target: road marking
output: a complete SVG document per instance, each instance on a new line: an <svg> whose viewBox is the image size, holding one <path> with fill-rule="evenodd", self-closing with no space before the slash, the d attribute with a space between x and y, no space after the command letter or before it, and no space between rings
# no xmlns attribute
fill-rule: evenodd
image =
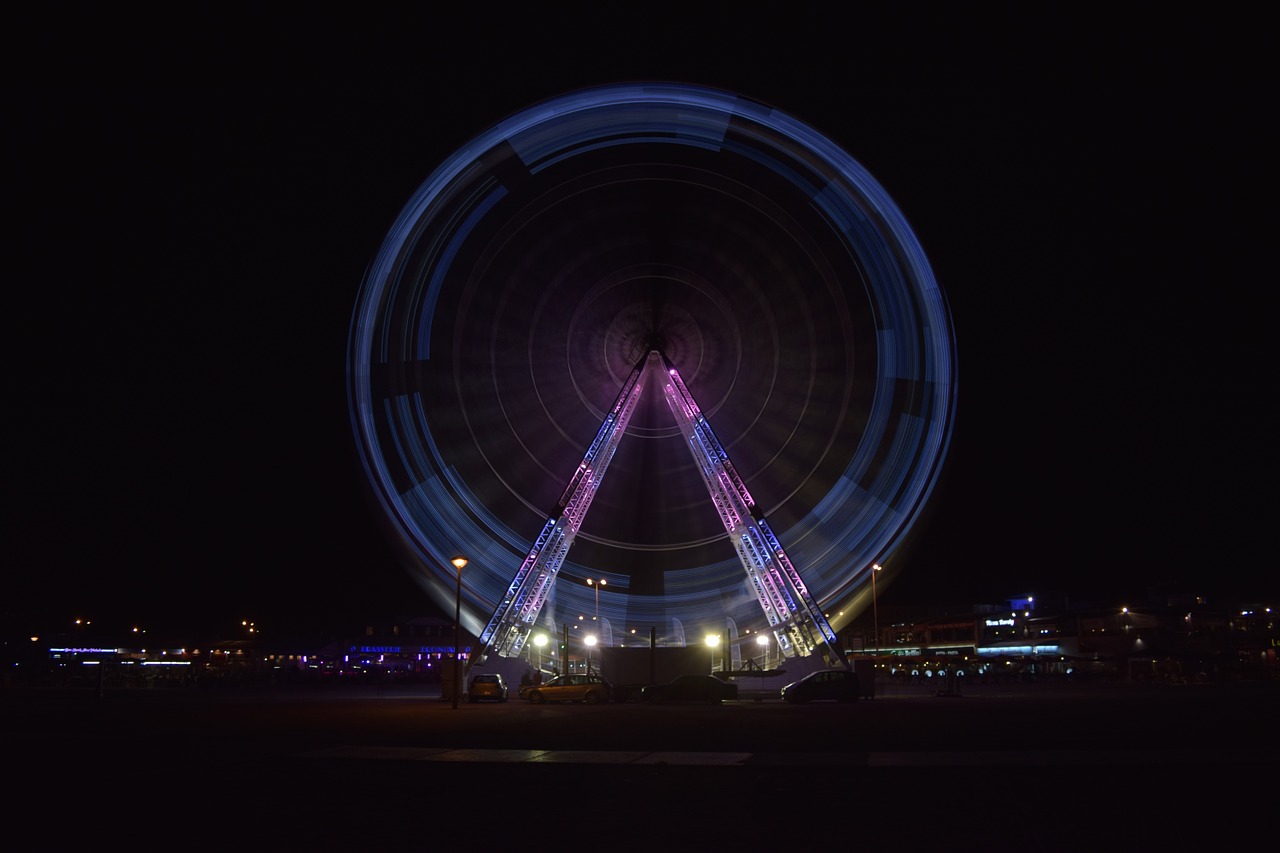
<svg viewBox="0 0 1280 853"><path fill-rule="evenodd" d="M1272 763L1275 755L1266 750L1051 750L872 752L868 753L790 752L766 753L735 752L505 749L363 746L345 746L312 751L298 755L302 758L485 763L694 765L709 766L796 766L839 765L870 767L987 766L1069 766Z"/></svg>

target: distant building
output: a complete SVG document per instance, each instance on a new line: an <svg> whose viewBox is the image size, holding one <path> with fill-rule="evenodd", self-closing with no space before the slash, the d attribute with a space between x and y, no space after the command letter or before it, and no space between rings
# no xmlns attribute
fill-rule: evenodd
<svg viewBox="0 0 1280 853"><path fill-rule="evenodd" d="M975 605L879 606L880 637L874 636L872 614L864 614L840 634L847 656L856 660L874 658L876 671L890 678L931 678L958 673L969 679L1091 678L1176 681L1280 678L1280 637L1273 608L1255 604L1214 606L1200 598L1163 592L1133 606L1070 602L1061 596L1018 597L1001 604ZM4 686L176 687L242 684L440 682L453 663L455 628L451 620L422 616L387 625L366 625L363 633L322 643L254 636L190 646L138 647L93 641L64 633L42 640L30 636L8 646ZM460 652L464 664L472 658L475 639L463 634Z"/></svg>
<svg viewBox="0 0 1280 853"><path fill-rule="evenodd" d="M1134 607L1123 605L1100 607L1087 603L1074 606L1062 596L1011 598L1007 606L921 607L914 616L898 611L885 620L886 608L881 607L880 637L868 636L866 614L846 632L846 650L855 657L879 656L888 675L915 674L930 677L957 667L979 678L1095 677L1134 680L1211 680L1280 677L1277 656L1280 644L1274 612L1267 606L1242 605L1211 606L1201 598L1163 594Z"/></svg>

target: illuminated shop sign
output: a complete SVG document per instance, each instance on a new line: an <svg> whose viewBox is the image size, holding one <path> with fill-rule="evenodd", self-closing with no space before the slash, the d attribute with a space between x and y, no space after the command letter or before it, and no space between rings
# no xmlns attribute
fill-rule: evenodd
<svg viewBox="0 0 1280 853"><path fill-rule="evenodd" d="M1015 625L1015 620L1012 618L1002 618L1000 619L989 619L985 620L985 625L988 627L1010 627Z"/></svg>
<svg viewBox="0 0 1280 853"><path fill-rule="evenodd" d="M926 649L921 647L905 648L898 648L884 651L883 654L899 657L926 658L957 657L972 655L978 650L973 646L963 646L961 647L934 647Z"/></svg>
<svg viewBox="0 0 1280 853"><path fill-rule="evenodd" d="M977 649L977 654L983 656L1031 656L1060 655L1062 650L1058 644L1048 644L1046 645L1025 645L990 647L981 647Z"/></svg>

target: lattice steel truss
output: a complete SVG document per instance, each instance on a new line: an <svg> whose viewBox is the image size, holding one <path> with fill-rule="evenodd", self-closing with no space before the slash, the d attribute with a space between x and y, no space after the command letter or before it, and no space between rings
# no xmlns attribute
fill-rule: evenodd
<svg viewBox="0 0 1280 853"><path fill-rule="evenodd" d="M485 649L506 657L519 654L532 629L629 422L650 373L661 374L664 395L741 562L780 650L787 657L806 656L818 650L833 663L843 662L835 634L769 526L676 369L659 350L653 349L634 366L588 451L479 639Z"/></svg>

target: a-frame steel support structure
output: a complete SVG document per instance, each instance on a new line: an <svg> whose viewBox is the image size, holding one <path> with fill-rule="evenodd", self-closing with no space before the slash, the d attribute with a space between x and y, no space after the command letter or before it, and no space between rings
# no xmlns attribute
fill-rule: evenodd
<svg viewBox="0 0 1280 853"><path fill-rule="evenodd" d="M517 656L532 630L608 466L623 436L650 374L660 374L664 395L742 564L780 650L786 657L804 657L818 650L832 663L843 663L836 636L801 577L767 523L675 367L656 349L652 349L633 368L588 450L479 639L482 647L501 656Z"/></svg>

